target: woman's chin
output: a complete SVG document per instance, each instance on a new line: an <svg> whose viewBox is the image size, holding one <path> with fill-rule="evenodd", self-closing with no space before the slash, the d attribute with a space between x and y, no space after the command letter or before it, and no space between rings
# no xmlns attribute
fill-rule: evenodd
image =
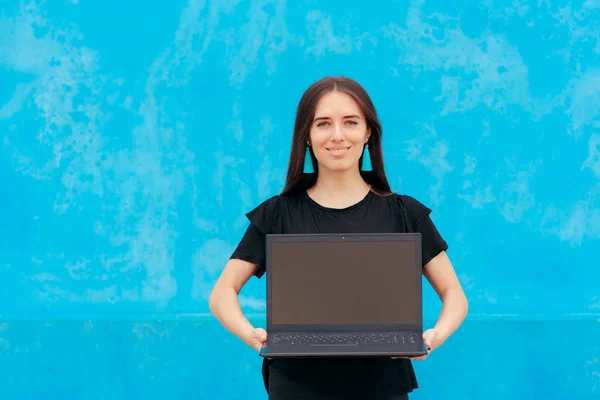
<svg viewBox="0 0 600 400"><path fill-rule="evenodd" d="M358 164L350 163L329 163L319 167L321 171L322 170L326 170L335 173L340 173L349 172L353 171L358 170Z"/></svg>

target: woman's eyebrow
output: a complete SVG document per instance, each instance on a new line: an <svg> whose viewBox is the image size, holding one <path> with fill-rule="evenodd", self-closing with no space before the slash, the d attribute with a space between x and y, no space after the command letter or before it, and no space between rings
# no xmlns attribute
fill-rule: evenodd
<svg viewBox="0 0 600 400"><path fill-rule="evenodd" d="M343 119L354 118L360 119L360 116L353 114L345 116L344 115ZM330 117L317 117L313 120L315 121L319 120L323 120L330 119Z"/></svg>

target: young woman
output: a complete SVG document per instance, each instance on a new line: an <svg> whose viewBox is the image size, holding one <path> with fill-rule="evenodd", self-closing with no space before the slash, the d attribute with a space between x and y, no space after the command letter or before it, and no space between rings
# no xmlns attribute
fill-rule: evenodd
<svg viewBox="0 0 600 400"><path fill-rule="evenodd" d="M307 89L298 105L286 183L282 193L267 199L247 214L250 224L215 285L209 301L211 311L224 327L257 351L265 345L267 334L263 329L252 326L242 313L237 297L243 286L253 275L259 278L265 273L265 235L272 233L284 234L315 233L421 232L423 273L438 294L443 304L437 323L422 335L430 353L439 347L460 326L467 313L467 300L446 253L448 247L429 217L431 210L411 196L392 193L384 172L381 142L382 129L372 102L364 89L353 80L342 77L327 77L316 82ZM409 392L418 387L411 360L402 358L339 358L263 360L263 377L270 399L344 399L393 400L407 399Z"/></svg>

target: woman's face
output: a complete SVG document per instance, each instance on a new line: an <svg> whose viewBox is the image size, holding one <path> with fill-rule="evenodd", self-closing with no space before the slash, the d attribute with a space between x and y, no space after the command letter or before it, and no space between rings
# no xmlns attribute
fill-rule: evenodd
<svg viewBox="0 0 600 400"><path fill-rule="evenodd" d="M335 171L347 170L356 167L363 152L364 146L370 134L364 115L358 103L349 95L343 92L334 91L328 93L321 98L316 107L315 114L310 130L310 144L321 170L325 169Z"/></svg>

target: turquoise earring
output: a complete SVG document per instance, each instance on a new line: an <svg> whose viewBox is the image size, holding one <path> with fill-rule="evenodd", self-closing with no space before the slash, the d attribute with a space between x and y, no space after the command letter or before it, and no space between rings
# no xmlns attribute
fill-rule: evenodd
<svg viewBox="0 0 600 400"><path fill-rule="evenodd" d="M312 158L310 152L309 146L307 146L304 159L304 168L303 172L306 174L310 174L315 172L313 166Z"/></svg>
<svg viewBox="0 0 600 400"><path fill-rule="evenodd" d="M363 154L362 168L360 168L364 171L373 171L373 170L371 158L368 142L365 146Z"/></svg>

